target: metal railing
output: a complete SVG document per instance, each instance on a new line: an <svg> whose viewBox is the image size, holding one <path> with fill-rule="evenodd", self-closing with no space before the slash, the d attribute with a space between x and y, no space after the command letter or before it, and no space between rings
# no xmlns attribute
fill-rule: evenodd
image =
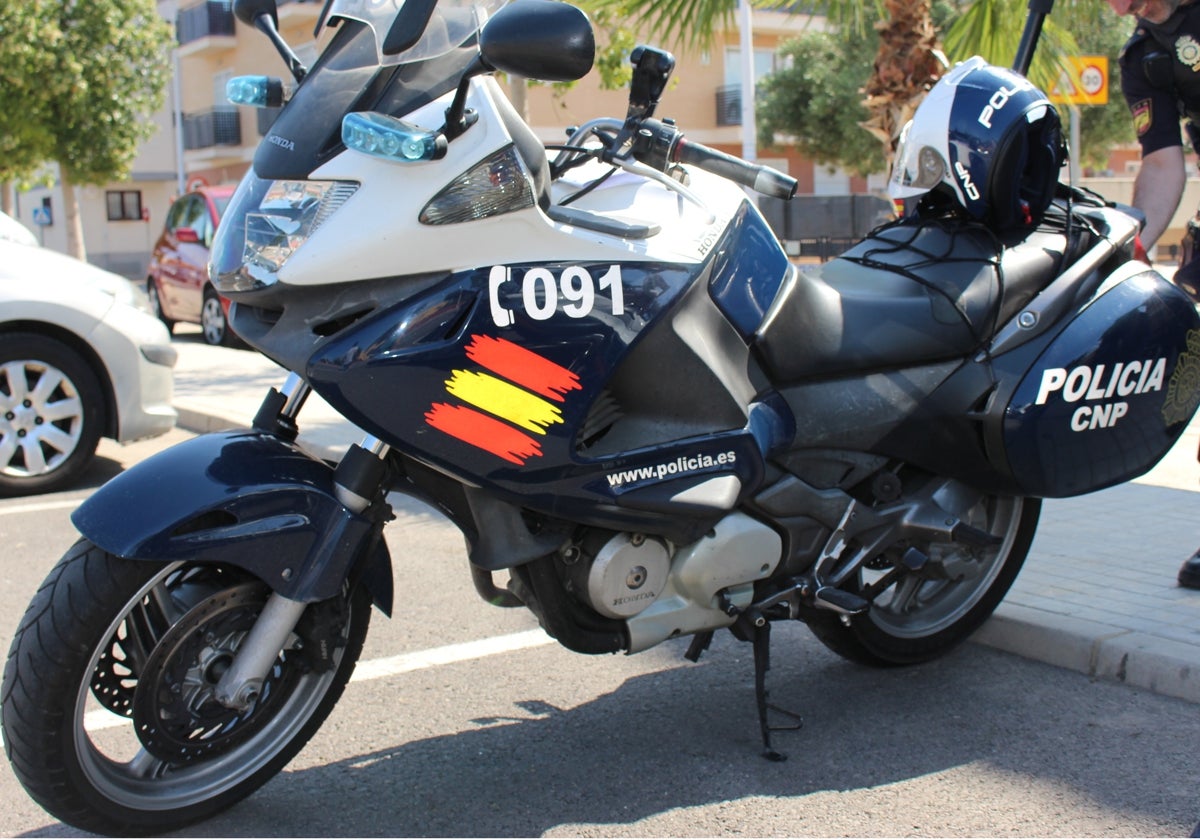
<svg viewBox="0 0 1200 840"><path fill-rule="evenodd" d="M239 114L236 110L215 110L183 115L183 137L185 150L196 150L221 145L240 146L242 141Z"/></svg>
<svg viewBox="0 0 1200 840"><path fill-rule="evenodd" d="M176 31L178 43L182 45L208 36L233 36L235 32L235 23L231 0L207 0L204 3L180 10L176 19Z"/></svg>

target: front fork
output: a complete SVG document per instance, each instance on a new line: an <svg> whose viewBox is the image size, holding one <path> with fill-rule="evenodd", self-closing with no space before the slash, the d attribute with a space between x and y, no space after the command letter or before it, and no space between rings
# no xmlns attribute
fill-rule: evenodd
<svg viewBox="0 0 1200 840"><path fill-rule="evenodd" d="M271 668L296 627L308 604L274 592L269 598L257 620L239 647L233 661L216 686L215 697L224 706L238 710L246 710L256 702ZM337 467L334 478L334 494L339 502L352 513L361 514L372 502L381 490L386 470L385 460L390 447L368 434L361 444L352 445ZM298 433L297 417L312 390L311 386L295 373L290 373L281 390L271 389L254 419L254 428L292 440Z"/></svg>

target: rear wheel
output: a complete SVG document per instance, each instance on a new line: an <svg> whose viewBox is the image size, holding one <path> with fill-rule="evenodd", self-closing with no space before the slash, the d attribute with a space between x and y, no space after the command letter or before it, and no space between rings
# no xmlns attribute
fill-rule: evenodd
<svg viewBox="0 0 1200 840"><path fill-rule="evenodd" d="M0 336L0 495L24 495L59 490L74 481L92 460L105 424L105 415L101 384L94 370L75 350L60 341L35 333L12 333Z"/></svg>
<svg viewBox="0 0 1200 840"><path fill-rule="evenodd" d="M956 482L946 482L938 493L941 506L967 524L988 533L1000 541L997 545L982 548L957 542L914 544L933 561L928 570L895 574L894 562L870 564L879 568L865 569L848 589L861 594L890 573L896 579L877 594L868 613L853 617L848 625L833 613L821 613L808 620L811 631L830 649L851 661L874 666L915 664L940 657L968 638L993 612L1010 588L1025 560L1035 533L1041 506L1041 500L980 494Z"/></svg>
<svg viewBox="0 0 1200 840"><path fill-rule="evenodd" d="M167 566L118 558L81 539L59 562L35 597L17 631L4 672L1 715L4 741L14 772L33 798L53 816L87 831L118 835L161 833L213 815L253 792L282 768L314 734L338 700L360 654L369 621L369 600L363 588L309 608L297 633L319 632L332 654L324 664L308 661L303 643L293 643L278 656L258 697L247 711L233 711L214 700L214 688L270 594L265 584L237 568L179 563Z"/></svg>

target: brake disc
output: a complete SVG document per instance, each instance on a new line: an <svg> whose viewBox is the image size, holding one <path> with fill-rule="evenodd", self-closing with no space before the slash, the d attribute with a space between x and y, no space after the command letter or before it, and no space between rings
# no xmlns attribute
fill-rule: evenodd
<svg viewBox="0 0 1200 840"><path fill-rule="evenodd" d="M211 758L243 743L270 722L275 710L294 688L304 671L284 651L271 667L258 698L245 710L233 709L219 703L214 695L218 682L232 662L238 648L259 615L271 591L263 583L251 581L227 588L197 603L161 637L139 675L132 703L132 715L138 738L147 751L158 758L175 764Z"/></svg>
<svg viewBox="0 0 1200 840"><path fill-rule="evenodd" d="M128 718L132 717L135 691L139 680L138 666L147 658L149 650L169 627L169 622L160 605L152 598L128 614L100 656L92 676L90 687L96 700L112 713ZM221 568L206 566L192 566L184 568L169 578L160 597L167 599L170 608L183 612L203 599L229 586L231 578Z"/></svg>

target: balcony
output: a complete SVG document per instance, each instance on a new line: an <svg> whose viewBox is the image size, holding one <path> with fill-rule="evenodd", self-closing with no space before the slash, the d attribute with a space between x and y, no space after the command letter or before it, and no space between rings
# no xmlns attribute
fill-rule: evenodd
<svg viewBox="0 0 1200 840"><path fill-rule="evenodd" d="M222 51L231 49L236 45L235 24L231 0L207 0L206 2L181 10L176 17L176 32L182 55L190 55L211 50Z"/></svg>
<svg viewBox="0 0 1200 840"><path fill-rule="evenodd" d="M188 151L211 148L215 146L240 146L242 142L239 114L236 110L215 110L183 115L183 129L184 149Z"/></svg>

